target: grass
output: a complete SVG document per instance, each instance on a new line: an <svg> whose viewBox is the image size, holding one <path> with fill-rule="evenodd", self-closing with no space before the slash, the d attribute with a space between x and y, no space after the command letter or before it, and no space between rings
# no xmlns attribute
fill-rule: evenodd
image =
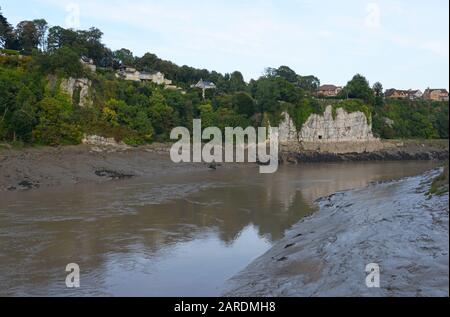
<svg viewBox="0 0 450 317"><path fill-rule="evenodd" d="M434 179L431 185L431 187L428 193L428 195L433 196L431 195L436 195L438 196L443 195L449 192L449 162L447 161L444 165L444 171Z"/></svg>

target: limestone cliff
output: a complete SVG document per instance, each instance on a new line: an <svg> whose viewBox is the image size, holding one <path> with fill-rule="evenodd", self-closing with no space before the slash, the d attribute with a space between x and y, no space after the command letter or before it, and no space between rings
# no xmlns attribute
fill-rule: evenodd
<svg viewBox="0 0 450 317"><path fill-rule="evenodd" d="M85 78L80 78L76 79L76 78L69 77L68 79L63 79L60 86L61 90L68 94L72 100L74 100L80 107L84 107L91 106L93 103L90 93L91 85L91 81Z"/></svg>
<svg viewBox="0 0 450 317"><path fill-rule="evenodd" d="M369 141L376 140L372 133L372 126L366 116L363 112L357 112L347 113L343 108L338 108L334 118L332 106L328 106L323 115L313 114L308 119L303 125L300 131L297 130L293 121L287 112L283 113L284 119L279 126L279 138L280 142L340 142Z"/></svg>

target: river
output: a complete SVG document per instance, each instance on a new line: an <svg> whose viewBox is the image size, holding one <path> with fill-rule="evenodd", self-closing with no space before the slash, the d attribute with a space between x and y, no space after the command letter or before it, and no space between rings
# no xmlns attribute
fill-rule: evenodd
<svg viewBox="0 0 450 317"><path fill-rule="evenodd" d="M224 282L245 268L250 262L264 253L276 242L283 238L285 231L315 210L314 199L339 191L366 186L369 182L394 179L416 175L437 166L432 162L399 162L309 164L282 166L276 174L259 175L257 166L163 176L157 180L141 178L102 184L64 186L27 191L0 193L0 296L220 296ZM66 265L70 263L78 263L81 272L80 288L66 288Z"/></svg>

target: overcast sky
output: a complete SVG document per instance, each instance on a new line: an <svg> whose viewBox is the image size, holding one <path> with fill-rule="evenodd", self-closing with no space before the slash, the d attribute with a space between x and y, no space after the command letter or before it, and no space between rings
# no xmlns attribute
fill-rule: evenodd
<svg viewBox="0 0 450 317"><path fill-rule="evenodd" d="M214 70L224 73L240 69L247 81L260 76L264 68L288 65L301 75L315 74L322 82L343 85L356 73L364 74L372 84L380 80L386 88L449 88L449 0L268 0L264 1L248 0L136 0L132 1L104 0L20 0L2 0L0 5L4 14L12 24L37 18L44 18L51 24L86 29L92 26L100 28L104 33L104 41L111 49L128 48L138 55L150 52L179 64Z"/></svg>

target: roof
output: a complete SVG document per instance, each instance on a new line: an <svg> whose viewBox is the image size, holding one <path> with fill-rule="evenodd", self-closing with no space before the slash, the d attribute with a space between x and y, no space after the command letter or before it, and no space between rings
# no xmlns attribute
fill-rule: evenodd
<svg viewBox="0 0 450 317"><path fill-rule="evenodd" d="M432 89L428 88L424 91L427 93L429 93L435 91L440 91L438 92L443 93L448 94L448 93L447 89Z"/></svg>
<svg viewBox="0 0 450 317"><path fill-rule="evenodd" d="M195 87L205 89L211 89L216 88L216 85L212 82L208 81L204 81L202 78L195 86Z"/></svg>
<svg viewBox="0 0 450 317"><path fill-rule="evenodd" d="M331 90L335 91L337 89L341 87L339 87L334 85L328 84L324 85L323 85L319 87L319 91L327 91Z"/></svg>
<svg viewBox="0 0 450 317"><path fill-rule="evenodd" d="M396 93L404 95L411 95L419 94L423 93L419 90L411 90L413 89L406 90L402 90L391 88L392 89L387 89L385 92L385 96L389 97Z"/></svg>

